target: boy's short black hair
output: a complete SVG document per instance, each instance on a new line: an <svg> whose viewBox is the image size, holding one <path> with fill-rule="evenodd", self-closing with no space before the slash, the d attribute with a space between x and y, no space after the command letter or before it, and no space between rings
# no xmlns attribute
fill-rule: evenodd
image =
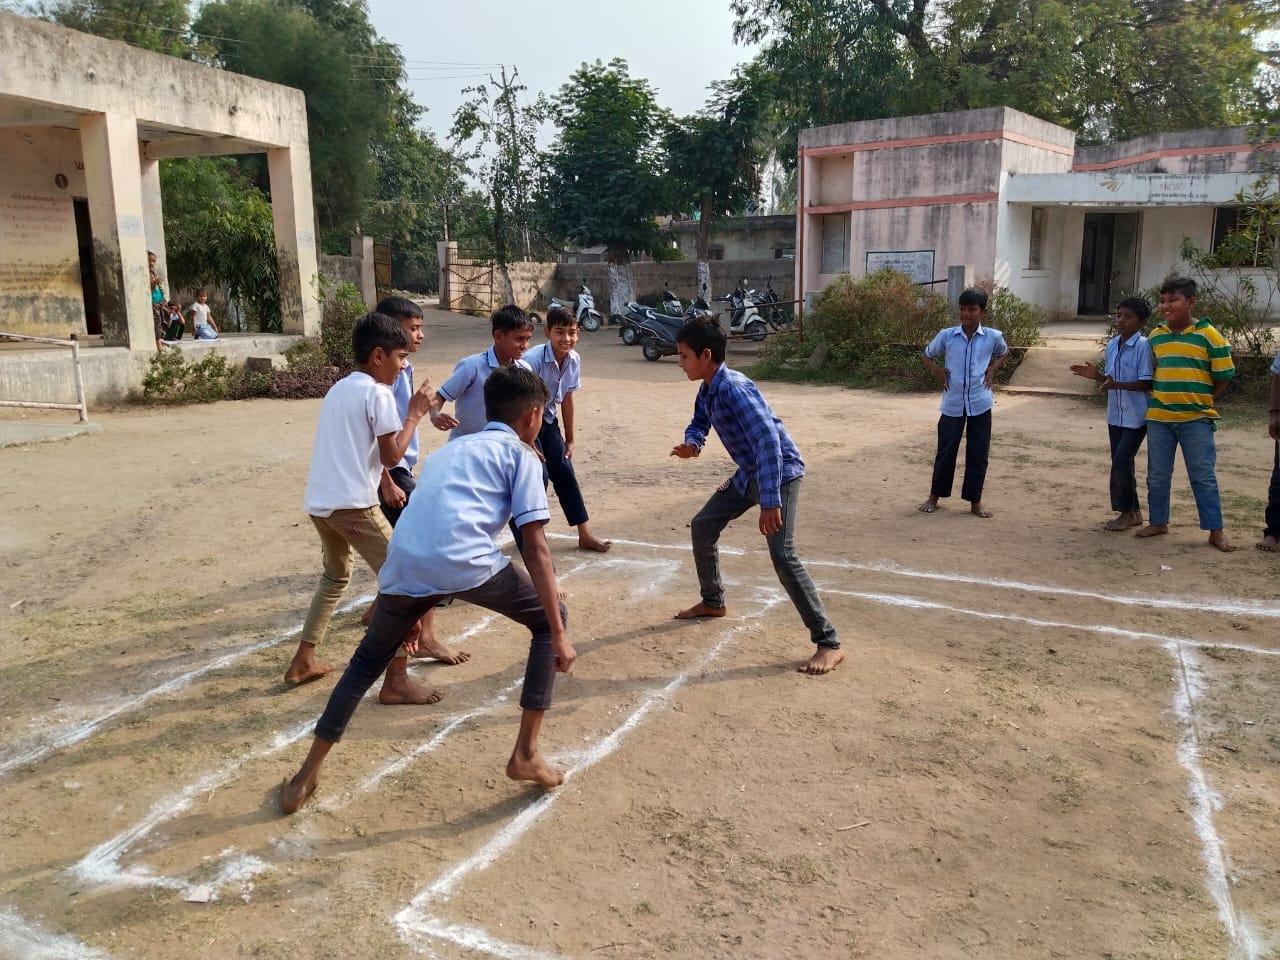
<svg viewBox="0 0 1280 960"><path fill-rule="evenodd" d="M399 321L411 319L422 318L423 314L421 308L411 300L398 296L388 296L381 299L375 308L375 312L389 316Z"/></svg>
<svg viewBox="0 0 1280 960"><path fill-rule="evenodd" d="M1141 322L1145 324L1151 313L1151 306L1145 298L1136 296L1124 299L1117 304L1116 310L1126 309L1132 312Z"/></svg>
<svg viewBox="0 0 1280 960"><path fill-rule="evenodd" d="M513 304L508 304L495 311L491 317L491 326L492 332L521 330L525 329L532 330L534 326L533 320L524 310Z"/></svg>
<svg viewBox="0 0 1280 960"><path fill-rule="evenodd" d="M545 406L548 399L548 392L540 376L522 367L509 366L496 369L485 382L484 393L486 416L488 420L512 425L529 412L535 406Z"/></svg>
<svg viewBox="0 0 1280 960"><path fill-rule="evenodd" d="M352 344L356 362L362 365L367 363L375 349L380 348L387 352L397 349L406 349L410 347L409 339L402 328L399 321L387 315L374 311L361 318L356 324L352 333Z"/></svg>
<svg viewBox="0 0 1280 960"><path fill-rule="evenodd" d="M724 363L727 341L726 337L718 322L713 318L701 318L687 321L676 334L676 342L688 345L695 354L700 356L704 350L710 350L712 359L718 363Z"/></svg>
<svg viewBox="0 0 1280 960"><path fill-rule="evenodd" d="M1178 294L1189 300L1197 298L1198 289L1196 281L1190 277L1174 276L1166 279L1162 284L1159 290L1160 294Z"/></svg>
<svg viewBox="0 0 1280 960"><path fill-rule="evenodd" d="M956 304L961 307L970 306L977 306L981 311L985 312L988 304L988 296L987 292L979 288L973 287L964 290L959 296Z"/></svg>
<svg viewBox="0 0 1280 960"><path fill-rule="evenodd" d="M573 313L567 308L562 306L555 306L550 308L547 312L545 320L545 328L549 328L561 326L577 326L577 319Z"/></svg>

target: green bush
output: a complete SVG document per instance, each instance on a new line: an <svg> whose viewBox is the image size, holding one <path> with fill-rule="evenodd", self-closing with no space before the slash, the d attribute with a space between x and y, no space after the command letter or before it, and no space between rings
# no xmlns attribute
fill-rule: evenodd
<svg viewBox="0 0 1280 960"><path fill-rule="evenodd" d="M221 400L227 396L232 373L224 356L210 352L196 362L188 363L178 349L167 349L152 356L143 384L143 399L150 402L173 404L203 403Z"/></svg>
<svg viewBox="0 0 1280 960"><path fill-rule="evenodd" d="M324 296L320 342L329 365L336 367L345 373L353 367L355 362L351 339L356 322L368 312L358 287L346 281L330 289L321 289Z"/></svg>

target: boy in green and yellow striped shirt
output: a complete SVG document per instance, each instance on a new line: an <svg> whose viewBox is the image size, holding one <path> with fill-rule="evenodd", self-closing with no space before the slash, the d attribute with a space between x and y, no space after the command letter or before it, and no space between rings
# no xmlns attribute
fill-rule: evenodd
<svg viewBox="0 0 1280 960"><path fill-rule="evenodd" d="M1193 279L1172 277L1161 286L1159 310L1164 320L1147 335L1155 361L1155 373L1147 414L1149 524L1137 532L1137 537L1152 537L1168 533L1171 480L1175 451L1180 446L1197 507L1201 529L1209 531L1209 543L1226 553L1235 549L1224 534L1219 491L1215 473L1216 455L1214 436L1218 414L1214 405L1235 373L1229 344L1207 319L1195 320L1192 315L1198 289Z"/></svg>

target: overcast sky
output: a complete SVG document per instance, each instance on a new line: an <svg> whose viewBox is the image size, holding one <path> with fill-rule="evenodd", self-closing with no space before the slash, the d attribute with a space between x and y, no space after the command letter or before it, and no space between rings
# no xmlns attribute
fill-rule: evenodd
<svg viewBox="0 0 1280 960"><path fill-rule="evenodd" d="M678 114L691 113L704 103L709 83L729 76L734 66L751 58L755 50L732 44L732 20L727 0L473 0L369 0L372 17L377 32L400 47L408 62L409 86L417 102L429 110L423 121L444 141L464 87L484 79L484 72L502 63L516 66L530 93L554 94L583 61L627 59L633 76L645 77L657 91L660 104Z"/></svg>

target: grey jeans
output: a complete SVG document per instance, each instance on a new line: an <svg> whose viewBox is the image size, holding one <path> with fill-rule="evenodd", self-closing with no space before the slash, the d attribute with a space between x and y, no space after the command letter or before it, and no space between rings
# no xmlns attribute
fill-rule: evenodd
<svg viewBox="0 0 1280 960"><path fill-rule="evenodd" d="M794 536L800 487L800 478L781 484L782 529L767 538L769 553L778 578L810 632L812 641L819 646L838 648L840 643L813 582L797 555ZM721 533L728 524L759 503L757 485L752 481L744 497L730 484L716 491L691 522L693 550L703 602L710 607L724 608L724 586L720 573L717 543Z"/></svg>
<svg viewBox="0 0 1280 960"><path fill-rule="evenodd" d="M551 705L555 671L555 656L551 648L549 623L545 611L528 574L524 570L509 564L479 587L452 595L419 597L379 594L375 601L372 619L365 634L331 696L315 729L316 736L331 743L338 742L361 700L372 684L386 669L415 623L433 606L451 596L490 610L528 627L531 632L531 642L521 700L521 708L546 711ZM567 613L561 602L560 617L567 625Z"/></svg>

